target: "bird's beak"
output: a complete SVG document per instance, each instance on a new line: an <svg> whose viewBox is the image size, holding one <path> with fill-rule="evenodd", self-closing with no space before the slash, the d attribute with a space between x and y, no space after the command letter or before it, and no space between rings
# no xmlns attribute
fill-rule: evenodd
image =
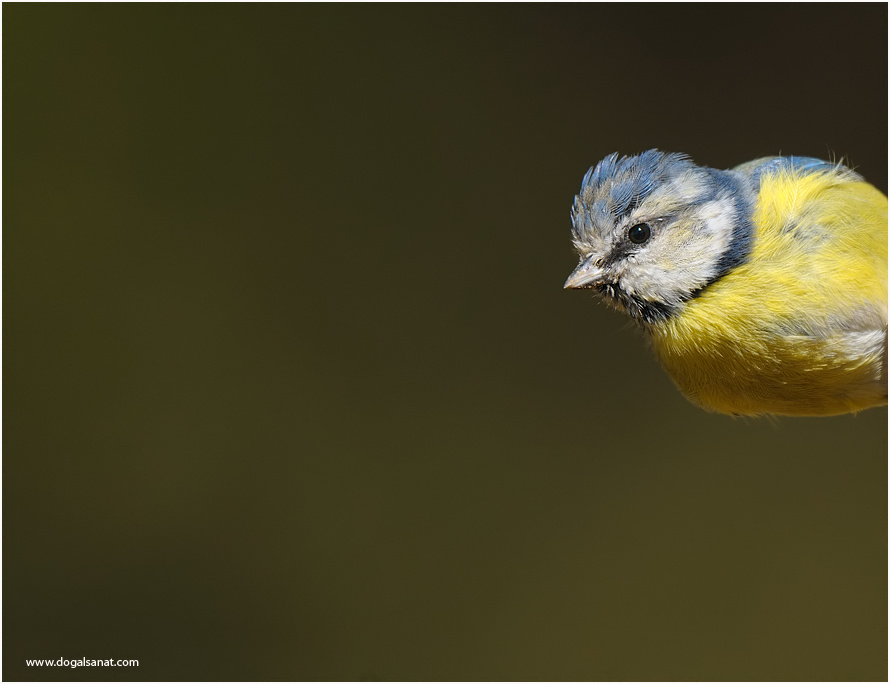
<svg viewBox="0 0 890 684"><path fill-rule="evenodd" d="M578 266L570 275L564 285L564 289L588 289L594 287L601 279L603 275L603 269L595 264L596 259L595 255L591 255Z"/></svg>

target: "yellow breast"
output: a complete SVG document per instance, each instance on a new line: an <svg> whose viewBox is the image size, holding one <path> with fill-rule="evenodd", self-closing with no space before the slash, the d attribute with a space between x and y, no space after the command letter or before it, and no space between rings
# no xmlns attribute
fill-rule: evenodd
<svg viewBox="0 0 890 684"><path fill-rule="evenodd" d="M677 315L649 330L655 353L678 386L690 400L710 410L735 414L829 415L849 412L887 403L886 363L887 325L887 198L866 182L849 180L833 172L806 175L800 172L784 171L763 178L754 213L754 238L749 261L704 290Z"/></svg>

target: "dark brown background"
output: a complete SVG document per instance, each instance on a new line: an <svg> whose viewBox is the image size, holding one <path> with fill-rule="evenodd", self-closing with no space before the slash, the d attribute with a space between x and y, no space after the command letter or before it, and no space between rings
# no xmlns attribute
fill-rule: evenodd
<svg viewBox="0 0 890 684"><path fill-rule="evenodd" d="M569 208L586 169L606 154L660 147L720 168L774 153L846 157L883 192L887 186L887 7L883 5L125 5L8 5L3 8L4 390L3 679L448 680L887 679L887 411L828 419L736 420L705 413L684 401L623 318L561 284L576 262L569 242ZM136 658L136 669L25 668L24 658Z"/></svg>

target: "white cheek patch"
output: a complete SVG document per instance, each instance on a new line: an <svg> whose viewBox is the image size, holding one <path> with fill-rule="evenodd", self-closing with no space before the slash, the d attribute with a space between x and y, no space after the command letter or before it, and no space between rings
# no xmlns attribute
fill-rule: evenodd
<svg viewBox="0 0 890 684"><path fill-rule="evenodd" d="M667 269L657 266L637 264L632 275L627 277L625 289L636 291L646 299L673 302L681 301L683 291L681 272L673 269Z"/></svg>
<svg viewBox="0 0 890 684"><path fill-rule="evenodd" d="M720 257L727 251L732 240L733 225L736 220L736 206L730 198L724 197L701 205L696 211L695 222L689 226L689 234L685 239L667 247L672 253L664 253L664 262L671 262L670 270L675 272L675 284L688 292L696 289L716 276Z"/></svg>
<svg viewBox="0 0 890 684"><path fill-rule="evenodd" d="M720 259L731 243L734 223L736 219L736 206L730 198L724 197L697 206L694 217L687 215L680 224L665 227L668 232L658 236L648 248L641 251L634 263L629 263L622 271L621 285L625 290L637 292L646 299L675 303L685 300L692 293L716 276Z"/></svg>
<svg viewBox="0 0 890 684"><path fill-rule="evenodd" d="M732 237L734 223L737 219L735 205L729 197L709 202L701 206L698 215L702 222L697 242L693 249L689 250L688 255L690 262L687 267L694 271L705 280L709 280L716 275L719 260L729 247Z"/></svg>

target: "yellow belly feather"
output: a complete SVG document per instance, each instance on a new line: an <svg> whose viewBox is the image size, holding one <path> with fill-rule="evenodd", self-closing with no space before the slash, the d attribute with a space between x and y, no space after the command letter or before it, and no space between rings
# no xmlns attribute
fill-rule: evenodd
<svg viewBox="0 0 890 684"><path fill-rule="evenodd" d="M844 178L836 172L809 174L786 171L763 177L754 214L754 238L749 261L707 288L679 314L649 330L656 355L681 390L695 403L718 412L741 414L830 415L859 410L887 403L886 364L887 316L887 198L869 184Z"/></svg>

